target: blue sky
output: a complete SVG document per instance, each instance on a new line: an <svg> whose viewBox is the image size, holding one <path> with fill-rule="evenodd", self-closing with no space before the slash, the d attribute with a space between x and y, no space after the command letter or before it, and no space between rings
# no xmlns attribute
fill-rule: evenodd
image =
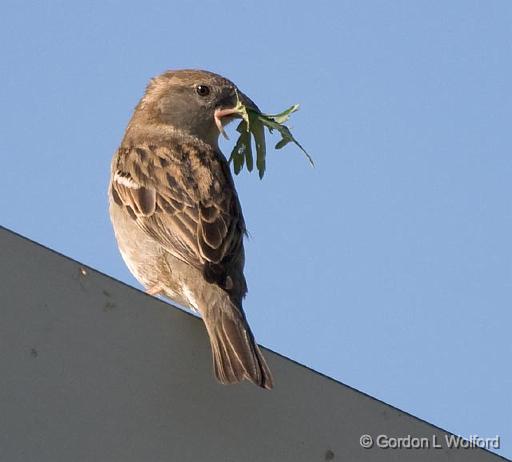
<svg viewBox="0 0 512 462"><path fill-rule="evenodd" d="M289 3L265 1L142 2L104 1L2 2L0 9L0 149L3 175L0 184L1 224L139 288L118 254L107 213L106 192L111 157L149 77L168 69L190 67L213 70L230 78L264 110L272 113L300 101L302 110L292 118L293 131L318 164L313 170L295 147L269 152L266 177L260 182L256 173L239 175L236 180L251 238L246 242L249 290L245 307L259 343L426 420L461 435L501 436L501 454L512 457L511 343L512 308L512 1L326 1ZM224 153L233 145L223 141Z"/></svg>

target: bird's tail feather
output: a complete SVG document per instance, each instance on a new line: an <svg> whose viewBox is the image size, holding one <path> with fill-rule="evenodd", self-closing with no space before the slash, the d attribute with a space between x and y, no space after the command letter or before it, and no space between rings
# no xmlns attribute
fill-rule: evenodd
<svg viewBox="0 0 512 462"><path fill-rule="evenodd" d="M272 375L260 350L254 339L253 335L243 313L231 301L227 295L223 299L209 309L204 319L210 339L213 356L214 370L217 379L224 384L234 384L246 379L263 388L269 389L273 387Z"/></svg>

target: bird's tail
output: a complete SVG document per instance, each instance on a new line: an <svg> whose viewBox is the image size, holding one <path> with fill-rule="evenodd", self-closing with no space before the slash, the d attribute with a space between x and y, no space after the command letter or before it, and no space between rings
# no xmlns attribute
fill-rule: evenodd
<svg viewBox="0 0 512 462"><path fill-rule="evenodd" d="M242 310L237 307L230 299L225 293L202 314L209 335L213 357L214 372L218 381L224 384L234 384L246 379L263 388L269 389L273 387L272 375L260 350L254 339L253 335Z"/></svg>

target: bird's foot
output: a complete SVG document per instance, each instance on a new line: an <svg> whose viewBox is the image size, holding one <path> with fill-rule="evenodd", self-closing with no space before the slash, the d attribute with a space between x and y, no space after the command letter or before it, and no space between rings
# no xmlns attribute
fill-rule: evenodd
<svg viewBox="0 0 512 462"><path fill-rule="evenodd" d="M161 287L159 284L155 284L157 285L150 287L146 289L146 293L152 296L157 296L161 294Z"/></svg>

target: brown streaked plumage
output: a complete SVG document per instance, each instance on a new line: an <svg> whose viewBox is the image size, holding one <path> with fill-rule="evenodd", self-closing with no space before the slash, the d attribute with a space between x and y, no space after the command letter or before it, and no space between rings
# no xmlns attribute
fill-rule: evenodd
<svg viewBox="0 0 512 462"><path fill-rule="evenodd" d="M165 296L200 313L205 323L211 343L215 375L221 383L235 383L247 379L264 388L272 389L272 378L264 358L255 341L242 309L242 300L248 290L243 272L244 262L243 238L246 230L242 212L228 164L218 147L219 128L230 120L238 96L247 105L256 106L227 79L206 71L182 70L167 72L151 80L129 123L120 147L113 157L109 192L110 214L120 251L128 267L150 294Z"/></svg>

